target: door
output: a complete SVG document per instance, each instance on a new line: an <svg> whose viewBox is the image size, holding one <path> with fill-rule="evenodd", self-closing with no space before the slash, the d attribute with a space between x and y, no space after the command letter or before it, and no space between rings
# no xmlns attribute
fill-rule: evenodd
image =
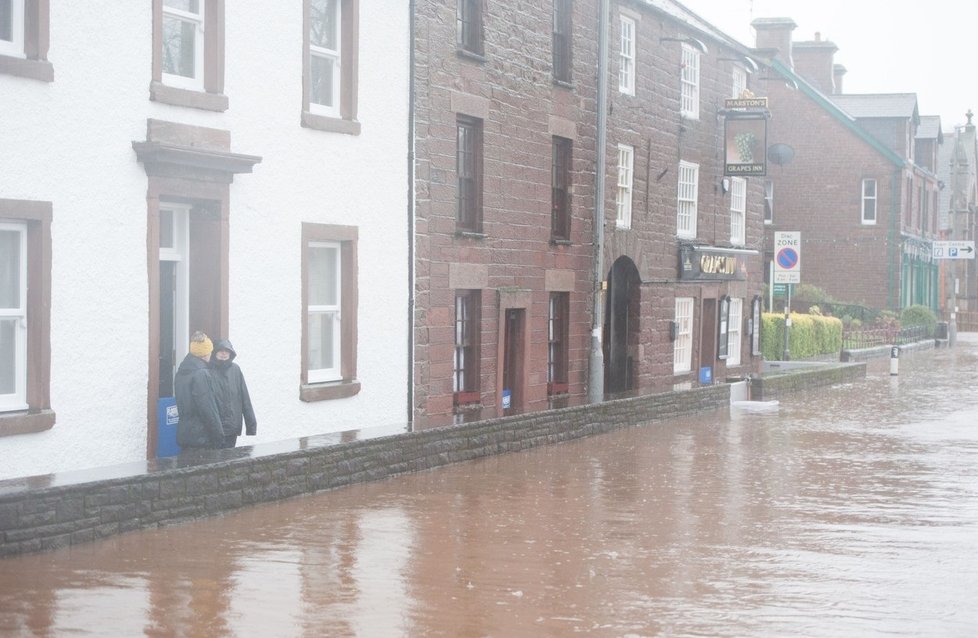
<svg viewBox="0 0 978 638"><path fill-rule="evenodd" d="M524 337L525 309L506 309L504 336L505 334L503 372L502 406L504 414L512 414L518 412L522 406L523 366L525 346Z"/></svg>
<svg viewBox="0 0 978 638"><path fill-rule="evenodd" d="M618 393L633 389L633 363L629 351L629 343L637 339L638 319L638 273L632 261L626 257L620 257L614 264L609 275L604 330L605 384L605 393L610 394Z"/></svg>
<svg viewBox="0 0 978 638"><path fill-rule="evenodd" d="M159 353L158 398L172 397L174 376L177 368L188 351L190 331L189 322L189 226L190 204L160 203L159 295Z"/></svg>

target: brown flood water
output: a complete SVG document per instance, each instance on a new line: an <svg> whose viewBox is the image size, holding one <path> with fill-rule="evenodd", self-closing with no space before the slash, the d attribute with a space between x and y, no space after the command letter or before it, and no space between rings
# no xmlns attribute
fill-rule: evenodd
<svg viewBox="0 0 978 638"><path fill-rule="evenodd" d="M731 410L625 430L579 441L300 498L197 523L127 535L51 553L0 560L0 636L449 636L453 637L590 636L624 637L675 636L902 636L969 637L978 635L978 337L964 334L957 347L903 356L898 377L889 376L889 360L873 362L866 380L784 400L774 412Z"/></svg>

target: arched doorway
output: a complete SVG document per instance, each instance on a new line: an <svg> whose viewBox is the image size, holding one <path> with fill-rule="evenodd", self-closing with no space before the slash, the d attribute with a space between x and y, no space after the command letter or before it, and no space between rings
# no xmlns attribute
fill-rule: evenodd
<svg viewBox="0 0 978 638"><path fill-rule="evenodd" d="M637 343L639 324L639 291L640 277L634 262L628 257L622 256L615 261L609 273L603 331L603 350L605 365L605 394L612 394L624 392L634 388L633 365L629 345Z"/></svg>

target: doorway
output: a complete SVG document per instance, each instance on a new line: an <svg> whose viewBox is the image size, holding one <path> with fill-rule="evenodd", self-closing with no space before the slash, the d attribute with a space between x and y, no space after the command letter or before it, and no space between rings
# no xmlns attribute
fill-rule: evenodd
<svg viewBox="0 0 978 638"><path fill-rule="evenodd" d="M629 346L637 342L637 332L639 328L639 274L632 260L627 257L620 257L613 265L609 275L604 326L605 389L606 395L624 392L634 388L633 362Z"/></svg>
<svg viewBox="0 0 978 638"><path fill-rule="evenodd" d="M519 412L523 403L522 391L523 381L523 360L525 349L524 337L525 309L510 308L505 311L503 375L502 404L503 414L513 414Z"/></svg>

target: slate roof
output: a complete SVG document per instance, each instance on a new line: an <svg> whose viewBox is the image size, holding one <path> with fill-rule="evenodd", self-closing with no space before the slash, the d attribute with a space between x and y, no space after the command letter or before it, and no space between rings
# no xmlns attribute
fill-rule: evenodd
<svg viewBox="0 0 978 638"><path fill-rule="evenodd" d="M667 15L681 22L716 41L728 45L745 53L750 48L719 29L678 2L671 0L642 0L642 4Z"/></svg>
<svg viewBox="0 0 978 638"><path fill-rule="evenodd" d="M920 139L936 139L940 141L943 139L940 116L929 115L920 117L920 121L915 138Z"/></svg>
<svg viewBox="0 0 978 638"><path fill-rule="evenodd" d="M897 94L838 94L830 96L830 99L846 112L856 118L911 118L915 121L919 121L919 116L917 108L917 97L915 93L899 93Z"/></svg>

